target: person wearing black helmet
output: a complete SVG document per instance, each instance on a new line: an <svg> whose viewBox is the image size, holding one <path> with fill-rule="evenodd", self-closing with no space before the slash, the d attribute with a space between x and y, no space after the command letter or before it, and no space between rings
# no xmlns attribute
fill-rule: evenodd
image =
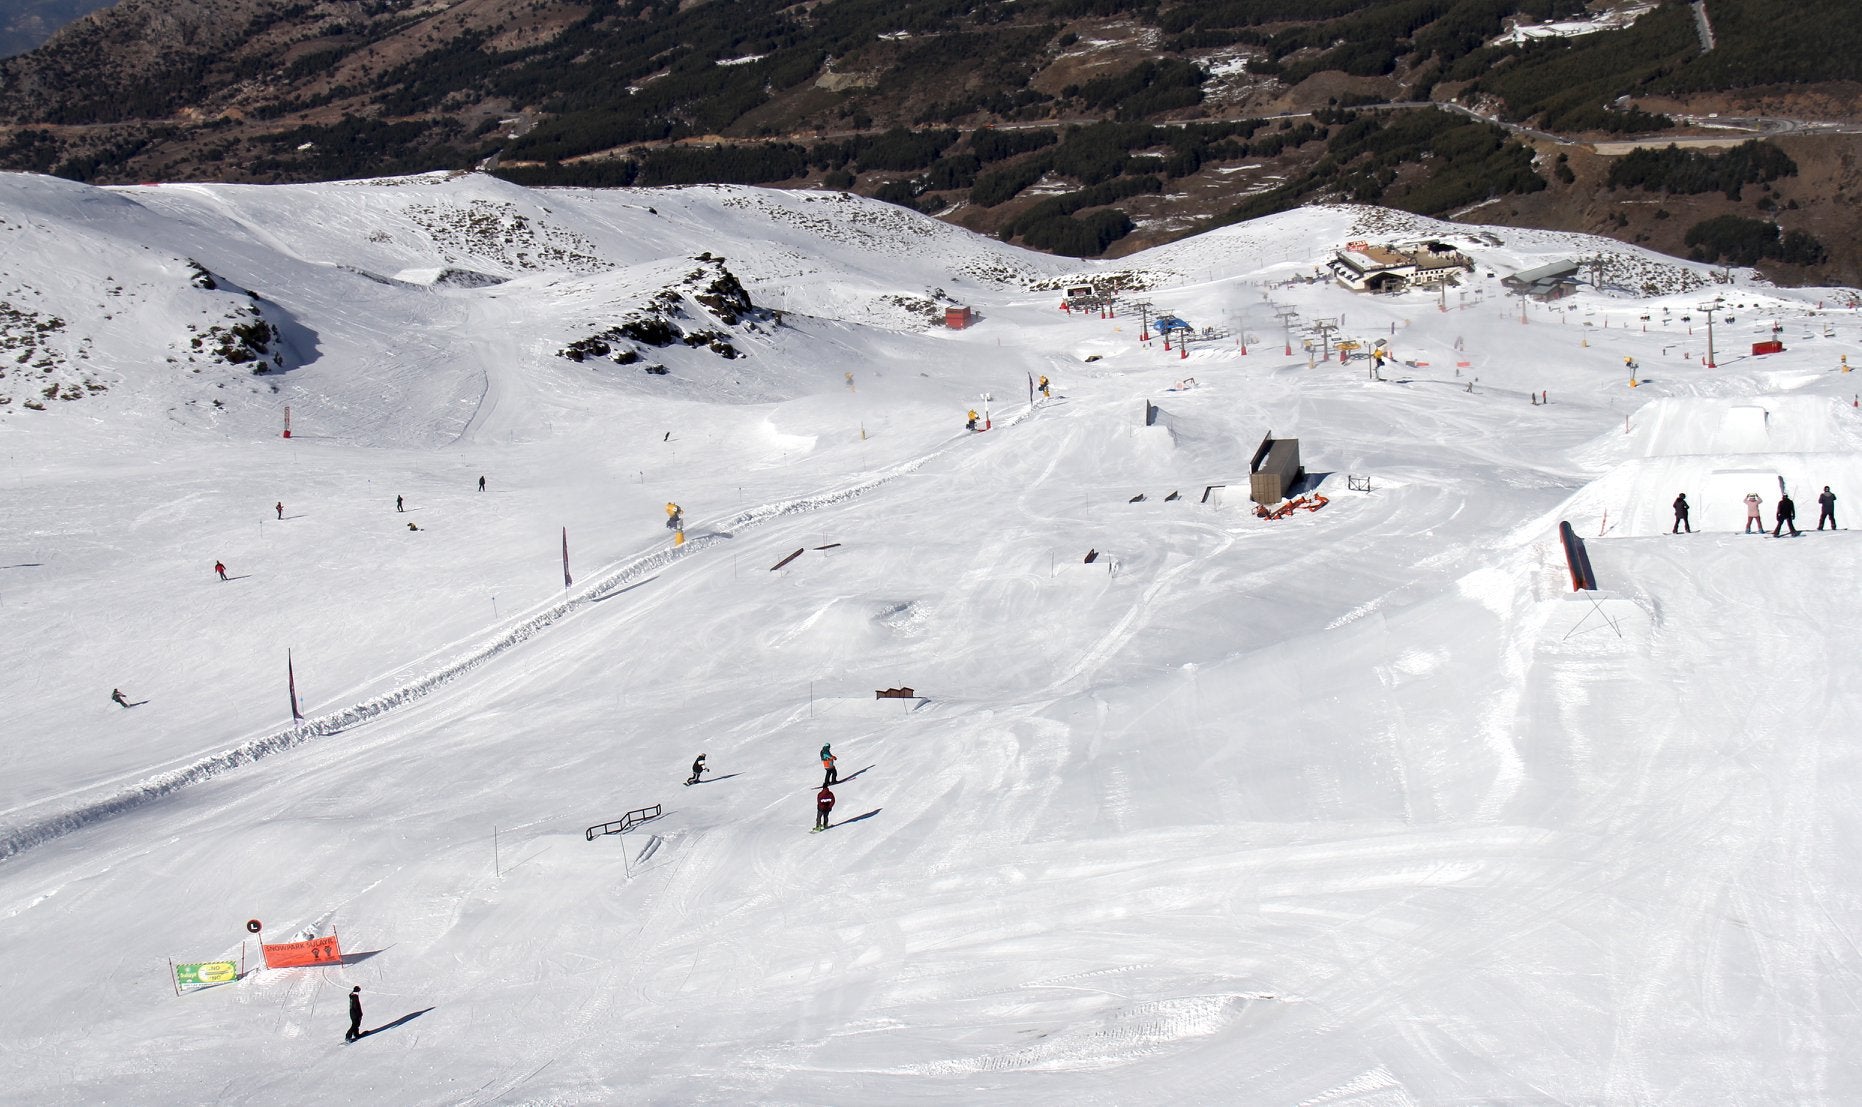
<svg viewBox="0 0 1862 1107"><path fill-rule="evenodd" d="M699 782L707 767L705 754L700 753L693 763L691 775L685 783L688 786Z"/></svg>

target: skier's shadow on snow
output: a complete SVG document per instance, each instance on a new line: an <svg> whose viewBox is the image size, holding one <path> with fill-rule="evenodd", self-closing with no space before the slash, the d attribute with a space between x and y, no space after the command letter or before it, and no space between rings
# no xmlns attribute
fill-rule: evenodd
<svg viewBox="0 0 1862 1107"><path fill-rule="evenodd" d="M147 699L139 701L131 701L124 705L131 708L144 705L152 701Z"/></svg>
<svg viewBox="0 0 1862 1107"><path fill-rule="evenodd" d="M835 783L844 783L855 779L876 766L874 765L869 765L859 770L844 777L839 777Z"/></svg>
<svg viewBox="0 0 1862 1107"><path fill-rule="evenodd" d="M361 1032L361 1037L371 1036L403 1025L431 1011L433 1007L408 1013L391 1022L379 1027Z"/></svg>
<svg viewBox="0 0 1862 1107"><path fill-rule="evenodd" d="M252 576L252 574L243 574L239 575L231 575L223 579L222 582L229 582L246 579Z"/></svg>
<svg viewBox="0 0 1862 1107"><path fill-rule="evenodd" d="M43 563L18 563L12 565L0 566L0 568L7 569L30 567L41 567Z"/></svg>
<svg viewBox="0 0 1862 1107"><path fill-rule="evenodd" d="M594 598L592 602L602 602L616 597L653 582L657 576L646 578L635 583Z"/></svg>
<svg viewBox="0 0 1862 1107"><path fill-rule="evenodd" d="M709 776L697 782L699 784L719 782L730 779L743 774L739 773L732 773L713 776Z"/></svg>
<svg viewBox="0 0 1862 1107"><path fill-rule="evenodd" d="M875 808L873 810L857 816L839 821L831 825L837 827L844 826L854 822L862 821L870 818L880 813L883 808Z"/></svg>

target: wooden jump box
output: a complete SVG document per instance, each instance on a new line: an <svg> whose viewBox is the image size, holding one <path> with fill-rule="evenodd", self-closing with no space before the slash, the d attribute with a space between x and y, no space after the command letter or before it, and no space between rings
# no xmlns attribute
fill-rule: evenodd
<svg viewBox="0 0 1862 1107"><path fill-rule="evenodd" d="M1305 475L1300 459L1298 439L1274 439L1270 433L1262 441L1255 453L1250 466L1250 500L1260 504L1273 504L1284 500Z"/></svg>

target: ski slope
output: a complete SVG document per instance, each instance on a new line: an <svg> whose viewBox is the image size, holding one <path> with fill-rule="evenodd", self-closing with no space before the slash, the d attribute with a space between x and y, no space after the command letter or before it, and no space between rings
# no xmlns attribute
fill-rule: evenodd
<svg viewBox="0 0 1862 1107"><path fill-rule="evenodd" d="M1814 532L1823 484L1847 527L1862 499L1862 422L1841 357L1862 364L1862 326L1847 290L1782 290L1594 238L1443 224L1370 208L1307 208L1103 264L1042 257L856 197L742 189L528 190L476 175L281 187L186 185L112 189L0 176L0 288L37 345L0 377L7 527L0 529L0 949L7 950L0 1080L23 1103L440 1103L1853 1103L1862 1093L1853 1040L1862 882L1854 873L1862 700L1845 678L1842 644L1862 622L1853 531ZM1366 298L1305 278L1347 239L1446 235L1479 265L1459 290ZM1064 315L1052 287L1117 270L1159 309L1233 333L1167 354L1136 318ZM556 355L659 299L679 327L726 335L740 358L680 343L640 351L668 371ZM1295 437L1324 509L1268 523L1246 501L1248 459L1267 432ZM1522 308L1487 276L1603 250L1641 283ZM283 366L262 376L206 358L191 337L254 304L279 326ZM337 933L347 958L333 968L260 969L248 918L273 942ZM1383 379L1301 348L1315 320L1394 350ZM1804 537L1742 535L1746 492L1774 501L1783 480ZM762 309L729 322L694 296L713 273L718 258ZM1555 533L1565 519L1587 540L1601 591L1573 596ZM168 963L241 957L241 980L175 995ZM840 758L833 829L810 835L822 743ZM344 1045L345 994L361 984L368 1036ZM657 804L659 818L590 842L584 829ZM978 311L969 331L924 325L947 301ZM1724 296L1711 370L1698 305ZM1693 501L1693 535L1669 535L1676 492ZM24 408L42 378L85 393ZM689 521L680 546L662 524L670 501ZM1057 398L1032 405L1029 380L1045 373ZM1785 353L1746 355L1776 325ZM714 775L680 786L699 751ZM288 649L304 721L290 719Z"/></svg>

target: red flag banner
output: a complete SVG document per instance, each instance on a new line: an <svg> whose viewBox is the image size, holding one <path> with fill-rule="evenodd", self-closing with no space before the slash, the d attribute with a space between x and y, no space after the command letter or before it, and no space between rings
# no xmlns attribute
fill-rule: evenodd
<svg viewBox="0 0 1862 1107"><path fill-rule="evenodd" d="M306 941L278 944L262 944L261 948L266 966L270 968L333 965L341 964L342 958L337 935Z"/></svg>

